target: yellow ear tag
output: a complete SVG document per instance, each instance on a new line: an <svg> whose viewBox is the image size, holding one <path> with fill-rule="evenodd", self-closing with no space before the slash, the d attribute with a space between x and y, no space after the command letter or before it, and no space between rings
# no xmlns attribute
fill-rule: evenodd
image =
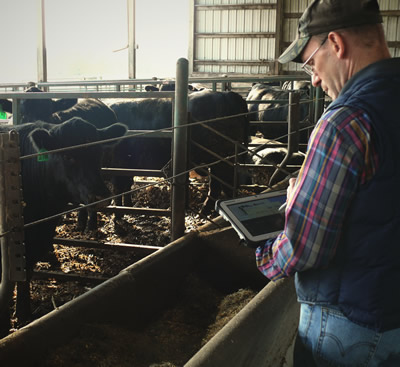
<svg viewBox="0 0 400 367"><path fill-rule="evenodd" d="M49 157L48 158L48 154L41 154L37 156L37 161L39 162L43 162L48 161ZM39 150L39 153L46 153L47 151L47 150L43 148Z"/></svg>

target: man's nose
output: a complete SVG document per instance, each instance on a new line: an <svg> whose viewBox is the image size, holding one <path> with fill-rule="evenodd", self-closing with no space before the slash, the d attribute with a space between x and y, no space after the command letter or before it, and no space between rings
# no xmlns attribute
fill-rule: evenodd
<svg viewBox="0 0 400 367"><path fill-rule="evenodd" d="M317 73L314 72L314 73L311 78L312 85L315 87L319 87L321 83L321 80Z"/></svg>

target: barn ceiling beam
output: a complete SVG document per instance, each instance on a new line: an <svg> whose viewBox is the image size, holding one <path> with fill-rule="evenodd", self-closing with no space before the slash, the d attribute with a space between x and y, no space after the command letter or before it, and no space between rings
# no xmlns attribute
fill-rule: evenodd
<svg viewBox="0 0 400 367"><path fill-rule="evenodd" d="M195 35L198 37L205 38L239 38L237 37L244 38L275 38L275 32L244 32L246 33L240 32L232 32L226 33L228 32L208 33L197 33L196 31Z"/></svg>
<svg viewBox="0 0 400 367"><path fill-rule="evenodd" d="M400 10L384 10L382 11L381 12L382 16L400 16ZM284 18L288 18L286 19L293 18L300 18L303 13L298 12L294 12L292 13L284 13Z"/></svg>
<svg viewBox="0 0 400 367"><path fill-rule="evenodd" d="M389 48L400 48L400 41L387 41L387 44ZM283 42L283 44L284 48L288 47L291 43L292 42L285 41L287 42Z"/></svg>
<svg viewBox="0 0 400 367"><path fill-rule="evenodd" d="M301 17L302 13L284 13L284 19L299 19Z"/></svg>
<svg viewBox="0 0 400 367"><path fill-rule="evenodd" d="M234 65L245 66L264 66L268 65L269 67L273 67L274 65L274 60L249 61L231 60L195 60L195 64L198 65L228 65L236 66Z"/></svg>
<svg viewBox="0 0 400 367"><path fill-rule="evenodd" d="M196 10L249 10L247 9L255 10L253 9L259 10L274 9L276 8L276 4L222 4L220 5L195 5Z"/></svg>
<svg viewBox="0 0 400 367"><path fill-rule="evenodd" d="M381 11L382 16L400 16L400 10L387 10L385 11Z"/></svg>

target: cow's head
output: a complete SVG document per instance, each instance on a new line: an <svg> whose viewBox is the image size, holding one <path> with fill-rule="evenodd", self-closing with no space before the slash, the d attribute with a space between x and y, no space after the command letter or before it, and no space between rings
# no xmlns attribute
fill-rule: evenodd
<svg viewBox="0 0 400 367"><path fill-rule="evenodd" d="M93 125L86 121L80 118L73 118L59 125L55 125L49 129L38 128L32 131L29 136L34 146L37 151L44 150L48 151L80 145L85 145L80 148L69 149L56 153L50 153L44 161L38 163L46 166L46 178L53 184L51 190L56 190L59 194L64 196L69 202L88 204L92 202L101 200L110 195L101 175L101 166L103 149L107 146L114 144L119 140L88 146L84 144L98 142L123 136L127 130L125 125L118 123L113 124L106 128L102 129L98 129ZM52 174L52 178L47 176Z"/></svg>
<svg viewBox="0 0 400 367"><path fill-rule="evenodd" d="M53 113L67 109L71 107L77 103L77 98L71 99L59 99L55 100L49 99L27 99L21 100L20 108L21 116L21 123L31 122L39 120L46 121L50 121ZM25 92L30 93L39 93L44 91L34 86L25 90Z"/></svg>
<svg viewBox="0 0 400 367"><path fill-rule="evenodd" d="M159 88L153 85L146 85L145 87L145 91L149 92L154 91L159 91Z"/></svg>

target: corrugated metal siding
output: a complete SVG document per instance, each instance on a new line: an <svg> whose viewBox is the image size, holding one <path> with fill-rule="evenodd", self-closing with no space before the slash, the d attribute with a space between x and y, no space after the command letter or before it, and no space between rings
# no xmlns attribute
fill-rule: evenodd
<svg viewBox="0 0 400 367"><path fill-rule="evenodd" d="M276 74L278 66L275 62L281 51L285 49L297 35L297 29L298 19L308 5L313 0L193 0L193 17L192 21L193 35L193 41L190 58L192 70L192 75L220 75L224 74L247 75L261 75ZM400 0L379 0L380 7L383 12L384 27L391 54L395 57L400 57ZM290 74L301 73L298 64L291 63L284 65L279 65L279 74ZM277 23L277 8L282 5L281 21Z"/></svg>
<svg viewBox="0 0 400 367"><path fill-rule="evenodd" d="M384 17L383 15L384 26L386 37L391 55L394 57L400 57L400 0L380 0L379 2L381 11L383 11Z"/></svg>
<svg viewBox="0 0 400 367"><path fill-rule="evenodd" d="M193 35L194 39L193 46L193 68L192 75L203 74L269 74L275 58L276 0L194 0ZM261 8L264 3L266 8Z"/></svg>
<svg viewBox="0 0 400 367"><path fill-rule="evenodd" d="M282 51L296 38L297 34L298 20L299 18L306 8L313 0L300 0L296 1L290 0L284 0L283 25L283 34L282 38L281 51ZM298 64L294 63L290 63L282 65L282 73L289 74L300 72L300 68Z"/></svg>
<svg viewBox="0 0 400 367"><path fill-rule="evenodd" d="M400 0L379 0L379 4L380 8L383 13L383 24L390 51L393 57L400 57ZM301 0L297 1L291 0L284 0L284 21L283 40L284 50L296 36L297 32L298 17L302 14L305 9L312 0ZM300 70L298 64L294 63L288 63L282 67L282 72L291 74Z"/></svg>

